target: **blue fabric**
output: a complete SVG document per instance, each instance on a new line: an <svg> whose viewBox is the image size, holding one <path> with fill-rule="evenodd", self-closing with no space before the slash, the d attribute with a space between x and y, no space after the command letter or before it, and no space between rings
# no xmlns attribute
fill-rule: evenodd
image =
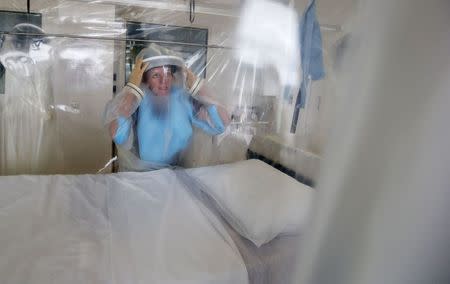
<svg viewBox="0 0 450 284"><path fill-rule="evenodd" d="M223 133L225 129L225 127L219 114L216 105L212 105L207 108L207 109L209 116L210 119L214 127L210 125L210 124L203 120L197 119L199 118L194 117L192 122L194 126L195 126L201 129L205 132L211 135L217 135Z"/></svg>
<svg viewBox="0 0 450 284"><path fill-rule="evenodd" d="M302 17L300 28L301 52L303 79L304 79L310 76L312 80L321 80L325 75L323 60L322 38L319 23L316 14L316 7L315 0L311 0Z"/></svg>
<svg viewBox="0 0 450 284"><path fill-rule="evenodd" d="M223 132L225 128L215 106L210 106L207 110L214 127L203 121L195 117L192 102L188 94L183 89L174 89L170 94L167 113L163 115L157 112L152 103L150 94L144 97L138 109L136 130L138 141L140 159L149 162L160 164L172 164L176 159L178 154L188 146L193 133L192 124L211 135L216 135ZM128 134L131 127L131 123L127 124L123 124L124 128L128 127Z"/></svg>
<svg viewBox="0 0 450 284"><path fill-rule="evenodd" d="M300 108L304 108L306 100L307 89L309 88L310 80L321 80L325 75L325 71L323 61L322 38L319 23L316 14L316 7L315 0L311 0L305 10L300 23L300 40L301 50L302 72L302 81L299 92L297 96L291 128L291 133L295 133L299 114Z"/></svg>
<svg viewBox="0 0 450 284"><path fill-rule="evenodd" d="M118 125L116 133L113 139L116 144L120 145L124 144L127 140L129 136L131 127L131 120L121 116L117 119L117 123Z"/></svg>

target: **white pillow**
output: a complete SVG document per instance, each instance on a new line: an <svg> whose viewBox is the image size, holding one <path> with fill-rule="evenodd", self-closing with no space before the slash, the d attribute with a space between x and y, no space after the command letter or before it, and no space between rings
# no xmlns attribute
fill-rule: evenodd
<svg viewBox="0 0 450 284"><path fill-rule="evenodd" d="M279 234L299 232L307 222L314 192L312 188L302 184L292 178L259 160L247 160L231 164L192 169L188 171L207 186L208 193L216 200L225 218L236 231L259 247L263 244L269 242Z"/></svg>

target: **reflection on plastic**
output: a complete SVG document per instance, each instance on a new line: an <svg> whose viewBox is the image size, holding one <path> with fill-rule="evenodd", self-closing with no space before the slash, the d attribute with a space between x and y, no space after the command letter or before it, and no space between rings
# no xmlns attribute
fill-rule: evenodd
<svg viewBox="0 0 450 284"><path fill-rule="evenodd" d="M278 73L281 87L285 85L299 87L300 53L298 29L298 17L295 11L287 6L280 3L268 0L251 0L246 1L241 13L241 18L238 29L237 50L239 58L243 62L251 65L257 68L261 68L267 65L271 65L275 67Z"/></svg>
<svg viewBox="0 0 450 284"><path fill-rule="evenodd" d="M70 106L66 105L64 105L58 104L50 107L57 110L65 111L63 112L69 112L75 114L79 114L80 112L79 105L75 104L71 104Z"/></svg>

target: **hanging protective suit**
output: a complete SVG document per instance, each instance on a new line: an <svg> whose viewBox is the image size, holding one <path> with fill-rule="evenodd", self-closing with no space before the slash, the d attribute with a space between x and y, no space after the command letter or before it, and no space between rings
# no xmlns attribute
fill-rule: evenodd
<svg viewBox="0 0 450 284"><path fill-rule="evenodd" d="M0 159L0 175L19 174L43 174L48 172L55 154L54 139L56 134L54 117L53 100L50 81L50 73L51 67L49 59L52 51L47 39L39 34L43 34L43 30L36 26L29 24L24 23L16 25L11 31L11 35L6 36L0 52L0 62L4 65L6 78L5 87L5 93L0 100ZM14 35L14 33L28 33L33 35Z"/></svg>
<svg viewBox="0 0 450 284"><path fill-rule="evenodd" d="M109 128L114 141L118 148L120 171L144 171L177 165L183 151L189 144L193 133L192 126L198 127L210 135L217 135L223 132L227 123L227 115L225 109L217 104L208 94L203 79L198 78L185 68L184 60L177 54L165 48L152 43L149 47L143 49L137 56L145 65L143 79L133 83L129 81L122 91L107 104L105 112L105 123ZM152 89L152 80L156 80L160 90ZM152 74L152 70L159 69L161 73ZM167 91L166 95L157 93Z"/></svg>

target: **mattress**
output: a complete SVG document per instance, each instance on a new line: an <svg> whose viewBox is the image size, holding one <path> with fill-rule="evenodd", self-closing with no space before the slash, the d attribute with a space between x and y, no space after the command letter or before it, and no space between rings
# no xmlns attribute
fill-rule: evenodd
<svg viewBox="0 0 450 284"><path fill-rule="evenodd" d="M297 244L298 236L283 236L259 248L240 236L218 215L210 204L191 191L180 173L166 169L147 173L124 173L105 175L14 176L0 177L0 283L10 284L39 283L282 283L292 274L295 255L291 248Z"/></svg>

